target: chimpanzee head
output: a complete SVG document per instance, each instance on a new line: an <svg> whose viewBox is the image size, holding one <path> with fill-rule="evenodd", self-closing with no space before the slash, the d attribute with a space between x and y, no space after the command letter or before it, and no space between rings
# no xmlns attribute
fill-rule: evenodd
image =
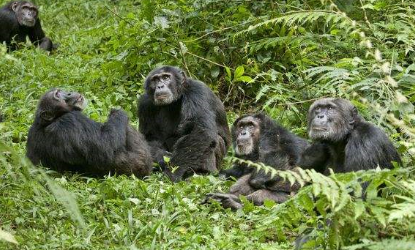
<svg viewBox="0 0 415 250"><path fill-rule="evenodd" d="M148 95L152 97L154 104L160 106L164 105L168 105L174 102L179 99L182 95L183 88L186 81L186 76L184 72L180 69L175 67L169 66L162 66L152 71L147 77L145 81L145 88Z"/></svg>
<svg viewBox="0 0 415 250"><path fill-rule="evenodd" d="M12 3L11 7L13 12L15 13L18 23L22 26L30 27L34 27L37 21L38 15L38 9L33 3L25 1L17 1Z"/></svg>
<svg viewBox="0 0 415 250"><path fill-rule="evenodd" d="M260 134L261 121L258 117L249 115L238 118L234 123L232 129L233 145L236 155L242 156L243 155L249 155L258 149Z"/></svg>
<svg viewBox="0 0 415 250"><path fill-rule="evenodd" d="M309 137L314 140L318 140L336 142L344 140L362 119L359 115L357 109L348 100L337 98L325 98L315 101L310 108L308 114L308 129Z"/></svg>
<svg viewBox="0 0 415 250"><path fill-rule="evenodd" d="M38 105L36 116L38 118L40 118L41 122L47 124L52 122L57 118L66 113L73 111L81 111L85 108L87 103L84 97L80 94L76 92L66 92L59 89L52 89L42 96Z"/></svg>

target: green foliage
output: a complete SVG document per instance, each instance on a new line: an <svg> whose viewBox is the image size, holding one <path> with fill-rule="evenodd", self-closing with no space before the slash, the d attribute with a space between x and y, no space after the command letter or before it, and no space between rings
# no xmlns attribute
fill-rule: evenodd
<svg viewBox="0 0 415 250"><path fill-rule="evenodd" d="M6 47L0 44L0 110L6 120L0 126L0 248L11 249L164 249L289 249L298 235L310 235L310 241L303 246L324 249L414 249L415 239L415 191L413 159L415 152L414 108L415 96L415 22L413 1L372 0L350 1L221 1L215 0L147 1L98 1L88 0L60 1L38 0L41 11L42 24L48 36L60 44L59 50L50 55L28 44L18 51L6 53ZM217 203L210 206L199 205L207 192L226 192L232 183L209 176L198 176L180 184L173 184L158 173L144 180L123 176L109 176L103 179L92 179L74 175L61 175L30 166L23 157L28 129L33 120L37 101L44 92L54 86L82 92L90 101L85 113L96 121L105 121L111 108L118 107L127 111L133 124L137 127L137 96L143 92L142 85L146 74L158 64L173 64L181 67L192 77L206 82L224 102L231 123L238 114L263 110L296 133L305 136L305 115L311 102L323 96L338 96L351 99L365 118L384 128L396 143L407 167L401 168L324 176L313 171L275 172L259 163L253 165L305 186L299 194L280 206L268 201L263 207L255 207L245 200L244 209L235 213L222 209ZM366 200L361 199L361 181L370 181ZM230 157L226 159L226 166L236 159Z"/></svg>

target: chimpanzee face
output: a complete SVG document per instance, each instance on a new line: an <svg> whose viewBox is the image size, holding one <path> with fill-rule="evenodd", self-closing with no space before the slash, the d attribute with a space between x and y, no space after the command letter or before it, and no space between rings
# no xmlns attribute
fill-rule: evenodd
<svg viewBox="0 0 415 250"><path fill-rule="evenodd" d="M326 98L315 101L310 108L308 115L308 129L309 137L314 140L324 140L334 142L342 140L349 134L354 127L357 117L357 109L348 101L343 99Z"/></svg>
<svg viewBox="0 0 415 250"><path fill-rule="evenodd" d="M234 148L236 155L248 155L254 152L254 151L258 146L259 139L260 133L260 120L251 116L247 116L237 121L233 128L233 132Z"/></svg>
<svg viewBox="0 0 415 250"><path fill-rule="evenodd" d="M51 121L67 112L74 111L82 111L86 107L87 103L86 99L80 94L76 92L66 92L59 89L53 89L45 94L41 99L38 107L38 111L41 118L46 121Z"/></svg>
<svg viewBox="0 0 415 250"><path fill-rule="evenodd" d="M83 95L79 93L75 92L66 92L59 89L58 89L54 92L53 96L55 100L59 102L64 103L72 110L77 110L81 111L85 109L86 107L87 102Z"/></svg>
<svg viewBox="0 0 415 250"><path fill-rule="evenodd" d="M164 105L168 105L174 102L180 98L182 93L183 82L185 81L185 76L183 72L179 69L174 67L168 66L164 66L151 72L147 78L145 86L147 93L153 98L154 104L160 106Z"/></svg>
<svg viewBox="0 0 415 250"><path fill-rule="evenodd" d="M38 8L32 3L24 1L20 2L14 2L12 5L12 10L13 10L20 25L28 27L34 27L36 23L38 15Z"/></svg>
<svg viewBox="0 0 415 250"><path fill-rule="evenodd" d="M169 104L173 102L175 98L175 94L172 92L172 88L175 83L172 74L171 74L167 72L162 72L164 73L157 74L151 77L151 86L154 90L154 101L156 105L165 105Z"/></svg>

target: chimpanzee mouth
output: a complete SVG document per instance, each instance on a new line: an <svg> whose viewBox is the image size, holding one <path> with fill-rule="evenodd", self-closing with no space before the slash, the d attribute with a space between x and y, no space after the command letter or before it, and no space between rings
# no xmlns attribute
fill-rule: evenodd
<svg viewBox="0 0 415 250"><path fill-rule="evenodd" d="M22 21L24 26L31 27L32 27L36 24L36 20L31 20L31 19L29 20L24 20Z"/></svg>
<svg viewBox="0 0 415 250"><path fill-rule="evenodd" d="M156 99L160 100L169 98L171 96L168 94L159 94L161 95L156 95Z"/></svg>
<svg viewBox="0 0 415 250"><path fill-rule="evenodd" d="M81 111L86 108L87 104L87 101L81 94L73 103L72 105L77 108L81 110Z"/></svg>
<svg viewBox="0 0 415 250"><path fill-rule="evenodd" d="M160 94L155 96L154 101L156 105L167 105L173 102L174 100L172 95L170 94Z"/></svg>
<svg viewBox="0 0 415 250"><path fill-rule="evenodd" d="M312 130L317 131L327 131L327 128L326 127L322 127L314 126L313 125Z"/></svg>
<svg viewBox="0 0 415 250"><path fill-rule="evenodd" d="M235 149L237 155L249 155L253 150L253 148L251 144L243 144L241 145L237 145L237 147Z"/></svg>

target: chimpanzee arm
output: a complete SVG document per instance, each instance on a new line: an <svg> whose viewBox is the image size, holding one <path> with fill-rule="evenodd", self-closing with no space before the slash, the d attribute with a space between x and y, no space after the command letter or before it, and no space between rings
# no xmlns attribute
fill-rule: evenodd
<svg viewBox="0 0 415 250"><path fill-rule="evenodd" d="M154 112L150 111L153 109L156 109L155 105L152 103L151 99L147 93L144 93L140 98L138 102L138 110L139 116L138 114L139 122L139 130L145 137L148 142L155 141L160 141L159 134L155 133L154 131L156 130L154 126L156 124L155 120L155 116Z"/></svg>
<svg viewBox="0 0 415 250"><path fill-rule="evenodd" d="M330 156L327 146L324 143L320 142L316 142L311 145L302 153L299 161L298 166L304 169L313 169L320 173L324 173L326 169Z"/></svg>
<svg viewBox="0 0 415 250"><path fill-rule="evenodd" d="M183 93L183 97L181 113L182 117L181 121L179 125L179 133L185 135L190 133L192 128L197 128L206 132L208 136L215 140L218 134L218 131L216 121L216 116L214 112L211 108L212 96L208 94L208 89L202 83L188 79L190 87ZM209 141L205 143L210 143Z"/></svg>
<svg viewBox="0 0 415 250"><path fill-rule="evenodd" d="M188 173L192 171L199 171L212 172L216 169L214 152L216 145L216 138L212 139L207 131L196 128L194 128L191 133L183 136L174 144L171 161L173 166L179 166L174 173L170 173L169 169L165 169L164 171L173 182L181 181L185 176Z"/></svg>
<svg viewBox="0 0 415 250"><path fill-rule="evenodd" d="M120 110L112 109L107 121L101 128L101 133L102 137L101 141L107 148L116 149L122 148L126 146L126 140L128 125L128 121L129 121L128 117L124 111Z"/></svg>
<svg viewBox="0 0 415 250"><path fill-rule="evenodd" d="M215 148L217 145L218 131L215 119L216 117L210 106L210 96L202 84L189 80L189 88L183 94L181 113L181 120L177 131L179 138L173 147L171 162L175 166L179 167L174 173L170 174L165 171L172 181L180 181L186 173L193 170L211 172L216 170L216 163L214 153Z"/></svg>
<svg viewBox="0 0 415 250"><path fill-rule="evenodd" d="M237 179L243 176L252 172L253 168L246 165L247 164L239 163L235 163L231 168L223 170L220 171L219 176L229 179L231 177L233 177Z"/></svg>
<svg viewBox="0 0 415 250"><path fill-rule="evenodd" d="M288 155L284 152L271 150L273 151L264 152L260 153L259 162L261 162L268 166L272 167L278 170L285 170L290 169L289 160ZM265 188L271 182L275 181L280 177L276 176L271 178L271 173L267 173L262 169L258 170L254 170L252 175L249 181L250 185L257 189L261 189Z"/></svg>
<svg viewBox="0 0 415 250"><path fill-rule="evenodd" d="M41 26L40 19L37 19L35 26L33 28L29 34L29 38L33 44L34 44L47 51L51 51L53 48L53 44L51 40L47 37L46 37L44 32Z"/></svg>

